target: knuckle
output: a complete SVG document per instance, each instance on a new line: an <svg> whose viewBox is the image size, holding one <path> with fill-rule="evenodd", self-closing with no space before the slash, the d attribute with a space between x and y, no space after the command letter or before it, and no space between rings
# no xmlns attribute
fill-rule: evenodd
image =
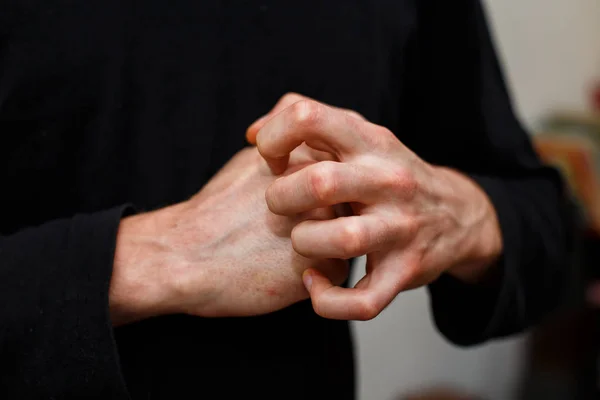
<svg viewBox="0 0 600 400"><path fill-rule="evenodd" d="M405 167L400 167L393 170L385 179L385 186L401 195L404 198L413 198L418 190L418 185L413 171Z"/></svg>
<svg viewBox="0 0 600 400"><path fill-rule="evenodd" d="M281 98L281 102L286 104L290 104L292 103L303 99L303 96L295 92L288 92Z"/></svg>
<svg viewBox="0 0 600 400"><path fill-rule="evenodd" d="M409 288L412 287L415 282L420 282L424 274L423 268L422 270L420 263L416 262L412 262L405 265L404 276L402 280L407 284Z"/></svg>
<svg viewBox="0 0 600 400"><path fill-rule="evenodd" d="M331 162L321 162L311 170L311 172L308 176L309 181L308 183L310 192L313 197L320 202L323 202L334 197L337 190L336 166Z"/></svg>
<svg viewBox="0 0 600 400"><path fill-rule="evenodd" d="M393 133L388 129L382 126L376 126L369 129L365 132L364 138L370 146L379 150L380 151L385 152L389 151L392 147L392 145L397 139Z"/></svg>
<svg viewBox="0 0 600 400"><path fill-rule="evenodd" d="M416 237L420 229L420 224L417 218L409 217L404 219L400 225L400 229L402 233L402 236L410 240Z"/></svg>
<svg viewBox="0 0 600 400"><path fill-rule="evenodd" d="M366 252L368 241L368 233L363 226L353 219L344 225L340 235L340 246L344 255L351 257L361 255Z"/></svg>
<svg viewBox="0 0 600 400"><path fill-rule="evenodd" d="M291 105L291 112L294 122L300 125L307 126L312 126L318 122L320 117L321 112L321 106L317 102L310 100L301 100Z"/></svg>
<svg viewBox="0 0 600 400"><path fill-rule="evenodd" d="M371 320L378 316L381 311L377 305L377 304L371 297L367 296L362 296L357 303L355 312L358 320L365 321Z"/></svg>
<svg viewBox="0 0 600 400"><path fill-rule="evenodd" d="M361 121L365 121L366 119L363 115L353 110L347 109L343 110L350 116Z"/></svg>
<svg viewBox="0 0 600 400"><path fill-rule="evenodd" d="M416 268L407 267L405 271L404 272L403 281L405 282L405 286L409 286L414 282L418 280L420 273L418 269Z"/></svg>
<svg viewBox="0 0 600 400"><path fill-rule="evenodd" d="M395 134L389 129L383 126L378 126L377 134L381 139L387 142L397 142L398 140Z"/></svg>

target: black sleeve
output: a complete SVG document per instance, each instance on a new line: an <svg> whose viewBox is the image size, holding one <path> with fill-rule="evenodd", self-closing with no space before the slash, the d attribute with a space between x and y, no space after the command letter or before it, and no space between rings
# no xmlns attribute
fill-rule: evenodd
<svg viewBox="0 0 600 400"><path fill-rule="evenodd" d="M90 215L78 215L70 219L56 220L34 228L28 228L0 238L0 397L8 399L29 398L62 399L128 399L128 394L121 373L108 308L108 296L117 232L120 220L128 208L124 206Z"/></svg>
<svg viewBox="0 0 600 400"><path fill-rule="evenodd" d="M415 151L429 162L458 169L474 179L486 192L496 209L504 241L504 252L498 266L498 278L493 286L469 286L445 274L429 287L432 306L436 325L447 338L456 344L469 345L521 331L535 322L559 302L566 288L571 227L569 202L560 177L555 170L541 164L526 133L515 117L480 0L449 1L445 0L423 0L417 2L417 25L408 53L411 58L407 72L414 127L422 139L413 141Z"/></svg>

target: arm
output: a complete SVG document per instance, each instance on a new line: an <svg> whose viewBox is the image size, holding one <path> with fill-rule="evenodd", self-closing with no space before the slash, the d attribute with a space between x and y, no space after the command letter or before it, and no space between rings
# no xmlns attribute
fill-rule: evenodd
<svg viewBox="0 0 600 400"><path fill-rule="evenodd" d="M252 125L247 133L275 174L286 170L288 152L303 144L334 155L337 162L322 162L279 179L267 190L266 199L273 214L292 215L327 205L349 203L353 212L332 222L301 223L292 230L294 249L307 258L349 258L367 254L366 274L353 289L338 288L314 270L303 274L316 312L327 318L364 320L376 317L400 292L425 285L431 288L436 323L448 338L459 344L472 344L525 329L559 302L567 276L567 261L570 226L567 200L558 174L538 161L527 136L513 115L478 0L452 2L422 0L417 2L418 25L402 54L399 78L403 82L397 120L385 121L395 132L306 97Z"/></svg>
<svg viewBox="0 0 600 400"><path fill-rule="evenodd" d="M319 269L338 284L347 278L347 264L339 260L312 261L296 256L292 250L289 231L299 220L271 215L264 201L264 191L275 179L262 164L256 149L240 151L196 196L179 204L139 215L131 215L125 206L102 212L49 222L37 227L24 229L0 239L0 393L7 398L76 398L125 399L129 396L121 372L112 326L168 314L184 313L201 317L248 316L266 314L284 308L308 297L301 280L302 271L311 267ZM307 219L333 217L322 211L307 215ZM304 166L308 157L298 157Z"/></svg>
<svg viewBox="0 0 600 400"><path fill-rule="evenodd" d="M28 228L7 236L0 237L0 350L0 390L5 398L45 398L67 393L74 397L126 399L128 395L120 370L108 309L108 294L115 241L120 220L127 208L120 207L89 215L78 215L72 218L53 221L34 228Z"/></svg>
<svg viewBox="0 0 600 400"><path fill-rule="evenodd" d="M464 276L448 273L430 285L432 304L437 327L453 342L464 345L478 343L490 338L507 335L524 329L558 304L568 278L568 254L571 229L568 204L559 175L552 169L542 165L533 150L528 137L514 115L480 1L448 2L432 0L420 2L419 23L414 40L412 69L410 75L414 128L430 139L407 145L428 162L459 170L479 184L494 206L502 234L503 254L488 272L490 278L476 285L465 284ZM422 146L424 142L435 143L435 146Z"/></svg>

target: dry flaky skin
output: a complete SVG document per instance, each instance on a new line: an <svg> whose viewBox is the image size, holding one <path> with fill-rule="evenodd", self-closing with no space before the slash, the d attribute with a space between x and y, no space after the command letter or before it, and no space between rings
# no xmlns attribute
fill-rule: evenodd
<svg viewBox="0 0 600 400"><path fill-rule="evenodd" d="M266 189L275 180L254 147L240 152L209 182L198 195L189 202L189 207L195 207L198 213L206 216L202 245L187 254L187 263L193 265L196 260L210 265L210 275L219 279L214 279L215 301L202 313L212 315L253 315L271 312L308 298L308 294L302 282L302 274L308 267L317 267L340 284L347 278L347 262L340 260L311 260L296 253L292 247L291 231L298 222L308 219L328 219L336 217L332 209L323 209L293 218L274 215L268 210L264 196ZM180 221L177 228L184 237L195 230L193 221ZM210 260L218 260L218 264L213 264Z"/></svg>
<svg viewBox="0 0 600 400"><path fill-rule="evenodd" d="M116 324L160 314L185 313L207 317L242 316L258 315L276 311L309 297L302 281L302 273L308 268L317 268L340 285L348 276L348 262L341 260L311 260L300 255L292 248L291 231L298 222L308 219L330 219L336 216L332 208L324 208L292 217L277 216L269 211L265 199L265 190L276 180L254 147L241 151L228 162L197 195L185 202L153 212L126 218L120 226L111 293L111 311ZM292 156L292 165L297 169L316 161L307 149L300 149Z"/></svg>

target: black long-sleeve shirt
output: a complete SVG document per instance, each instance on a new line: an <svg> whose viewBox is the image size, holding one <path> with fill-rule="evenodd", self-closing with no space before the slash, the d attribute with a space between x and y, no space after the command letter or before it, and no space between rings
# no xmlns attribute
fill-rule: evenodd
<svg viewBox="0 0 600 400"><path fill-rule="evenodd" d="M565 277L567 222L561 183L555 172L539 163L523 130L514 116L479 0L311 0L299 1L143 0L0 0L0 365L0 398L58 398L146 399L223 398L258 397L264 399L351 399L354 392L352 345L347 322L326 320L315 315L308 301L276 313L253 318L206 319L179 315L155 318L113 330L108 314L108 291L118 225L125 212L149 210L181 201L193 195L233 155L245 145L244 132L248 125L271 108L280 96L291 90L337 106L353 109L396 133L399 139L428 162L457 168L475 179L489 195L500 218L505 250L498 267L502 278L497 287L467 286L445 275L430 286L435 321L443 334L458 344L473 344L524 329L555 303Z"/></svg>

